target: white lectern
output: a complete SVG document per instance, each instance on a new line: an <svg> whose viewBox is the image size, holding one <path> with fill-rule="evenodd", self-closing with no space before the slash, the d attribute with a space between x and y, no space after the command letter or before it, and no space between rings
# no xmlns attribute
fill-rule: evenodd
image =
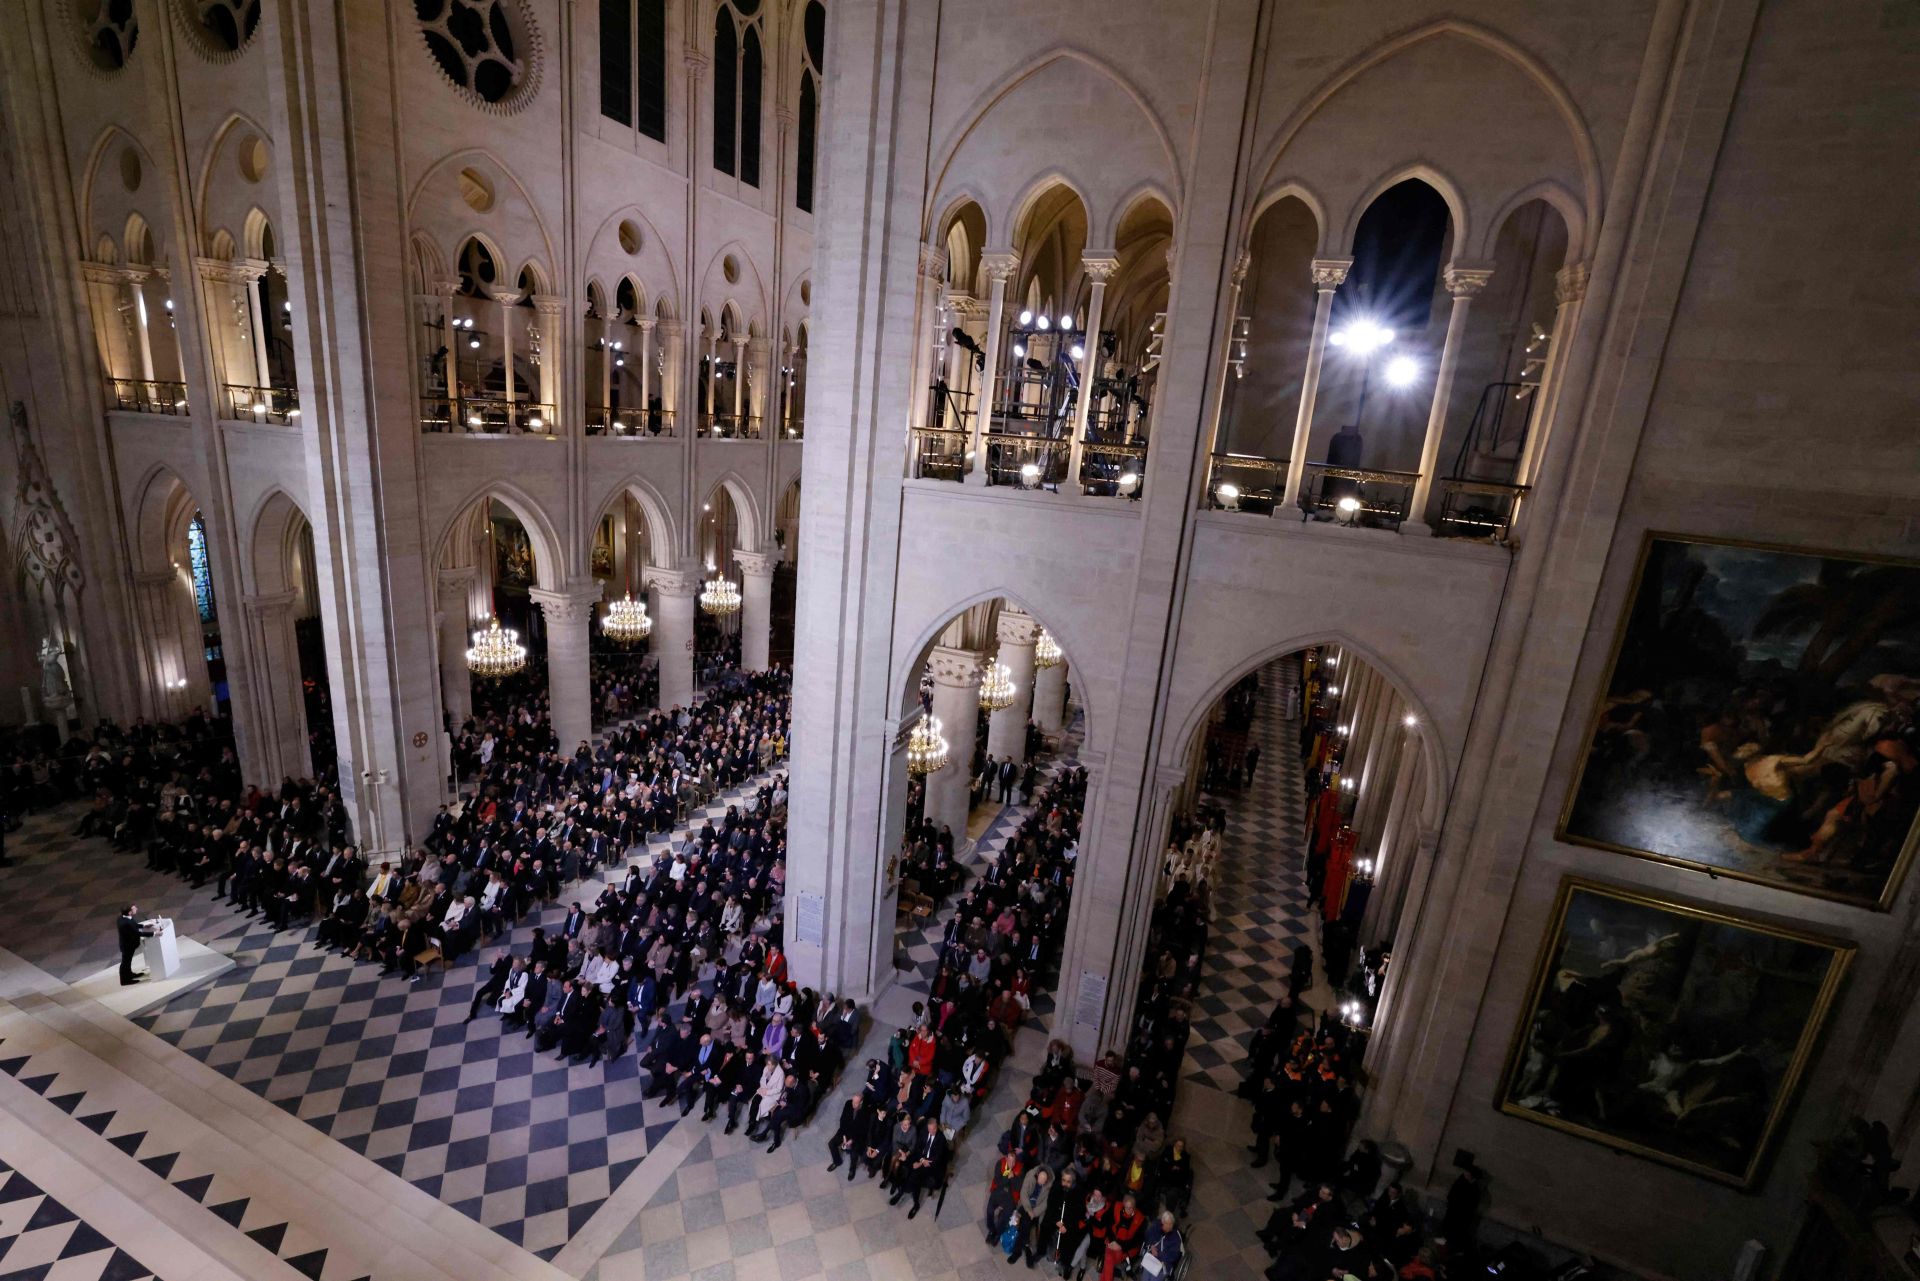
<svg viewBox="0 0 1920 1281"><path fill-rule="evenodd" d="M150 935L142 942L142 951L149 977L153 979L170 979L181 969L173 921L169 918L154 918L144 923Z"/></svg>

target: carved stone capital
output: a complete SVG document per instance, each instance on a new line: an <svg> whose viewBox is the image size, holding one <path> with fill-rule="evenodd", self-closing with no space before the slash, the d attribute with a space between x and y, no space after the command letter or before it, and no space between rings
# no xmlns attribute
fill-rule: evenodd
<svg viewBox="0 0 1920 1281"><path fill-rule="evenodd" d="M431 278L425 281L426 292L430 295L449 299L458 292L461 282L457 275L445 275Z"/></svg>
<svg viewBox="0 0 1920 1281"><path fill-rule="evenodd" d="M942 246L923 244L919 246L918 265L919 274L930 279L938 280L944 277L947 264L947 252Z"/></svg>
<svg viewBox="0 0 1920 1281"><path fill-rule="evenodd" d="M1004 608L997 618L997 639L1001 644L1029 648L1035 645L1041 628L1037 620L1029 615Z"/></svg>
<svg viewBox="0 0 1920 1281"><path fill-rule="evenodd" d="M444 568L437 571L436 582L440 595L469 592L477 580L478 572L475 566Z"/></svg>
<svg viewBox="0 0 1920 1281"><path fill-rule="evenodd" d="M778 557L772 553L751 551L736 549L733 558L744 578L771 578L778 562Z"/></svg>
<svg viewBox="0 0 1920 1281"><path fill-rule="evenodd" d="M697 48L690 48L683 50L683 64L687 72L696 78L703 76L711 64L711 57L705 52Z"/></svg>
<svg viewBox="0 0 1920 1281"><path fill-rule="evenodd" d="M1353 264L1353 259L1349 257L1341 258L1315 258L1310 265L1312 282L1318 290L1332 291L1343 284Z"/></svg>
<svg viewBox="0 0 1920 1281"><path fill-rule="evenodd" d="M590 619L603 594L603 585L595 580L589 584L575 584L565 589L551 590L536 587L529 589L529 597L540 606L547 621L554 625L585 625Z"/></svg>
<svg viewBox="0 0 1920 1281"><path fill-rule="evenodd" d="M1589 264L1578 263L1565 266L1555 276L1555 301L1560 305L1578 302L1583 299L1590 281L1591 269Z"/></svg>
<svg viewBox="0 0 1920 1281"><path fill-rule="evenodd" d="M701 582L698 572L649 567L643 575L645 582L663 597L685 598L690 600L698 594L701 588Z"/></svg>
<svg viewBox="0 0 1920 1281"><path fill-rule="evenodd" d="M984 659L980 653L946 646L936 646L929 655L927 667L936 684L959 689L977 689L983 672Z"/></svg>
<svg viewBox="0 0 1920 1281"><path fill-rule="evenodd" d="M1443 280L1448 293L1456 298L1471 298L1483 291L1493 275L1493 269L1489 267L1450 266L1443 271Z"/></svg>
<svg viewBox="0 0 1920 1281"><path fill-rule="evenodd" d="M250 271L245 263L206 257L197 257L195 264L203 279L209 282L233 285L246 285L259 278L260 273Z"/></svg>
<svg viewBox="0 0 1920 1281"><path fill-rule="evenodd" d="M983 319L988 316L990 310L986 301L975 297L968 293L955 291L948 294L947 303L950 310L958 317Z"/></svg>
<svg viewBox="0 0 1920 1281"><path fill-rule="evenodd" d="M562 314L565 308L566 300L564 296L555 294L538 293L531 295L531 301L537 312L544 317L556 317Z"/></svg>
<svg viewBox="0 0 1920 1281"><path fill-rule="evenodd" d="M1011 251L990 251L982 253L981 260L982 269L991 283L1003 285L1012 279L1019 269L1019 256Z"/></svg>
<svg viewBox="0 0 1920 1281"><path fill-rule="evenodd" d="M1103 285L1110 283L1120 266L1119 258L1112 256L1082 256L1082 267L1092 284Z"/></svg>
<svg viewBox="0 0 1920 1281"><path fill-rule="evenodd" d="M1251 254L1249 250L1241 249L1235 260L1230 275L1231 284L1236 288L1242 287L1251 265Z"/></svg>
<svg viewBox="0 0 1920 1281"><path fill-rule="evenodd" d="M297 592L290 590L284 592L246 595L243 602L250 615L264 620L275 618L289 611L298 596Z"/></svg>
<svg viewBox="0 0 1920 1281"><path fill-rule="evenodd" d="M502 290L489 290L489 297L504 307L511 307L517 305L524 296L516 290Z"/></svg>
<svg viewBox="0 0 1920 1281"><path fill-rule="evenodd" d="M118 264L84 260L81 265L84 279L91 284L116 285L126 282L129 278L126 268Z"/></svg>

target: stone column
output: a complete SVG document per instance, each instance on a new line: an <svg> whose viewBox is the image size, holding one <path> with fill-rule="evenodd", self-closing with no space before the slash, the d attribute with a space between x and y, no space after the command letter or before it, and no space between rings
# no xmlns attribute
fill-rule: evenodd
<svg viewBox="0 0 1920 1281"><path fill-rule="evenodd" d="M557 590L534 588L528 594L542 609L546 623L546 641L552 726L562 754L571 753L582 740L591 739L590 620L603 591L599 583L588 579Z"/></svg>
<svg viewBox="0 0 1920 1281"><path fill-rule="evenodd" d="M1349 258L1314 259L1311 265L1312 280L1317 292L1315 316L1302 383L1282 508L1291 509L1298 505L1307 463L1319 380L1329 332L1331 308L1335 292L1344 281L1353 261Z"/></svg>
<svg viewBox="0 0 1920 1281"><path fill-rule="evenodd" d="M966 829L970 808L970 770L975 747L979 688L983 671L983 656L977 652L937 645L928 659L928 668L934 679L932 714L940 723L949 747L949 765L927 776L924 808L927 818L937 827L943 824L951 828L957 850L966 845Z"/></svg>
<svg viewBox="0 0 1920 1281"><path fill-rule="evenodd" d="M651 640L652 653L657 657L659 676L659 705L664 708L691 705L693 697L694 608L699 586L698 573L681 570L673 571L654 569L648 572L653 593L650 609L655 622Z"/></svg>
<svg viewBox="0 0 1920 1281"><path fill-rule="evenodd" d="M312 773L298 648L291 609L297 595L292 591L267 595L250 595L244 598L244 612L251 643L251 657L257 664L258 678L251 683L260 704L256 721L265 731L264 754L271 776L262 782L277 787L282 777L306 778Z"/></svg>
<svg viewBox="0 0 1920 1281"><path fill-rule="evenodd" d="M1208 485L1212 486L1211 472L1212 455L1223 452L1224 403L1230 378L1229 373L1240 316L1239 309L1244 292L1244 282L1251 265L1251 253L1243 248L1237 256L1230 274L1225 338L1219 351L1218 374L1210 402L1205 433L1209 442Z"/></svg>
<svg viewBox="0 0 1920 1281"><path fill-rule="evenodd" d="M1018 256L1009 250L983 253L981 262L990 282L989 315L984 353L985 367L979 381L979 391L975 398L975 411L969 438L966 484L984 484L986 480L985 438L991 417L1001 346L1006 285L1018 269Z"/></svg>
<svg viewBox="0 0 1920 1281"><path fill-rule="evenodd" d="M647 416L650 405L653 387L654 342L653 338L655 323L654 319L643 319L638 323L641 332L639 412L641 416L636 420L644 427L650 422Z"/></svg>
<svg viewBox="0 0 1920 1281"><path fill-rule="evenodd" d="M563 311L566 300L560 295L534 294L532 301L539 319L539 345L535 352L538 359L538 401L546 407L542 412L553 419L534 429L557 434L562 416L561 368L563 348L559 340L564 330Z"/></svg>
<svg viewBox="0 0 1920 1281"><path fill-rule="evenodd" d="M940 301L947 265L946 250L940 246L922 244L919 249L917 282L918 296L918 340L914 347L914 361L909 424L914 428L938 426L929 420L932 384L935 380L936 366L935 354L940 348Z"/></svg>
<svg viewBox="0 0 1920 1281"><path fill-rule="evenodd" d="M157 719L181 720L193 704L188 670L190 661L199 659L198 651L186 651L178 619L179 574L175 571L138 572L134 576L137 610L151 683L149 703Z"/></svg>
<svg viewBox="0 0 1920 1281"><path fill-rule="evenodd" d="M154 366L148 316L145 304L144 291L145 281L152 275L151 268L134 267L128 268L125 278L134 325L134 333L141 380L151 383L154 377Z"/></svg>
<svg viewBox="0 0 1920 1281"><path fill-rule="evenodd" d="M257 388L267 388L271 382L267 353L266 330L269 319L261 314L264 300L259 284L272 267L265 260L248 260L236 265L243 281L254 368L253 385Z"/></svg>
<svg viewBox="0 0 1920 1281"><path fill-rule="evenodd" d="M741 574L742 607L741 617L742 665L747 672L765 671L770 664L771 601L773 577L777 558L774 554L735 549L734 561Z"/></svg>
<svg viewBox="0 0 1920 1281"><path fill-rule="evenodd" d="M732 342L735 358L735 372L733 382L732 412L734 419L734 436L744 436L746 432L745 419L749 411L745 395L746 374L748 366L748 339L735 337Z"/></svg>
<svg viewBox="0 0 1920 1281"><path fill-rule="evenodd" d="M1433 397L1419 465L1419 478L1415 484L1409 508L1408 531L1432 533L1427 516L1447 418L1447 412L1461 351L1470 303L1491 279L1492 269L1449 266L1443 274L1444 284L1453 299L1437 373Z"/></svg>
<svg viewBox="0 0 1920 1281"><path fill-rule="evenodd" d="M702 383L705 390L706 412L710 423L719 418L719 410L716 402L717 350L718 339L715 333L709 332L705 335L706 353L702 373Z"/></svg>
<svg viewBox="0 0 1920 1281"><path fill-rule="evenodd" d="M465 655L470 639L469 601L477 574L476 569L441 569L437 574L438 616L440 644L439 653L443 707L456 730L472 713L472 682Z"/></svg>
<svg viewBox="0 0 1920 1281"><path fill-rule="evenodd" d="M1007 609L999 614L997 633L999 644L998 661L1008 667L1015 692L1014 702L1008 707L994 711L989 720L988 751L997 759L1011 758L1024 764L1026 758L1026 727L1034 706L1035 684L1035 647L1040 629L1038 622L1027 614Z"/></svg>
<svg viewBox="0 0 1920 1281"><path fill-rule="evenodd" d="M1067 663L1063 660L1050 667L1036 668L1034 680L1033 705L1033 718L1042 731L1049 735L1058 735L1065 727L1065 698L1067 679Z"/></svg>
<svg viewBox="0 0 1920 1281"><path fill-rule="evenodd" d="M1080 363L1080 387L1073 417L1066 483L1074 494L1081 494L1080 481L1084 445L1095 372L1101 367L1100 330L1103 318L1104 295L1107 285L1120 267L1118 257L1108 256L1083 256L1082 265L1091 282L1091 288L1086 332L1083 339L1084 356Z"/></svg>
<svg viewBox="0 0 1920 1281"><path fill-rule="evenodd" d="M434 299L441 318L442 374L448 406L448 432L457 432L463 429L463 408L459 401L459 388L457 378L457 348L458 338L454 328L455 317L453 300L459 285L458 276L445 276L428 281L429 298Z"/></svg>
<svg viewBox="0 0 1920 1281"><path fill-rule="evenodd" d="M515 317L515 308L521 296L514 291L496 292L493 296L500 306L501 318L500 324L503 364L503 382L508 428L512 430L517 421L516 400L516 384L512 330Z"/></svg>
<svg viewBox="0 0 1920 1281"><path fill-rule="evenodd" d="M1590 267L1585 263L1566 266L1556 273L1556 315L1545 368L1534 401L1534 409L1514 478L1516 485L1532 486L1536 478L1539 457L1552 427L1573 333L1576 328L1590 275Z"/></svg>

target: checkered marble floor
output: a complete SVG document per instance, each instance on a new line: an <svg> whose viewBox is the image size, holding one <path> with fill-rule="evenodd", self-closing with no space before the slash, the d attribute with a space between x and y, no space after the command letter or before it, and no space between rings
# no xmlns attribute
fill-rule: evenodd
<svg viewBox="0 0 1920 1281"><path fill-rule="evenodd" d="M492 1013L464 1023L472 997L502 943L524 951L536 926L556 928L571 900L590 901L611 870L593 884L569 888L558 901L447 972L426 966L417 985L315 948L306 929L276 933L252 919L233 947L237 967L212 984L184 994L139 1022L160 1037L315 1128L543 1259L552 1259L680 1118L676 1109L643 1102L635 1052L598 1067L571 1067L552 1053L538 1056L522 1033L506 1034ZM752 798L757 781L720 794L692 816L691 827L723 816L728 805ZM649 843L654 852L685 839L687 827Z"/></svg>
<svg viewBox="0 0 1920 1281"><path fill-rule="evenodd" d="M1305 806L1296 721L1286 716L1287 692L1299 684L1299 661L1289 656L1263 667L1251 736L1262 752L1252 787L1204 795L1225 811L1227 824L1215 874L1213 922L1182 1080L1230 1091L1238 1087L1251 1038L1284 988L1295 947L1316 940L1305 882Z"/></svg>
<svg viewBox="0 0 1920 1281"><path fill-rule="evenodd" d="M114 918L126 902L137 902L145 916L169 916L175 921L177 933L208 945L239 933L243 924L225 904L214 902L210 891L196 892L181 878L146 869L144 853L115 850L105 839L72 835L86 807L77 802L27 816L20 831L8 837L8 852L15 865L0 870L0 900L9 906L6 945L15 953L63 982L73 982L118 963Z"/></svg>
<svg viewBox="0 0 1920 1281"><path fill-rule="evenodd" d="M1001 806L980 836L961 852L959 860L968 876L922 925L903 920L896 925L895 966L901 973L900 986L923 994L929 993L938 970L940 943L956 909L955 901L968 882L981 875L1008 845L1032 810L1028 803ZM1042 769L1042 777L1049 780L1062 770L1078 764L1078 751L1083 739L1083 717L1076 711L1056 750ZM1057 973L1033 976L1032 1015L1036 1025L1047 1028L1056 1008Z"/></svg>
<svg viewBox="0 0 1920 1281"><path fill-rule="evenodd" d="M16 1281L153 1281L155 1272L0 1158L0 1278Z"/></svg>

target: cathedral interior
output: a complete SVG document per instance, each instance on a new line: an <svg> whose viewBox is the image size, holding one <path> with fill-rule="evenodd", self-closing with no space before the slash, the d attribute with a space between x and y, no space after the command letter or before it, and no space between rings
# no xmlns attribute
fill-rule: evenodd
<svg viewBox="0 0 1920 1281"><path fill-rule="evenodd" d="M12 0L0 41L0 1281L985 1281L1015 1267L1101 1281L1893 1281L1920 1276L1920 432L1920 12L1907 0L1374 0Z"/></svg>

